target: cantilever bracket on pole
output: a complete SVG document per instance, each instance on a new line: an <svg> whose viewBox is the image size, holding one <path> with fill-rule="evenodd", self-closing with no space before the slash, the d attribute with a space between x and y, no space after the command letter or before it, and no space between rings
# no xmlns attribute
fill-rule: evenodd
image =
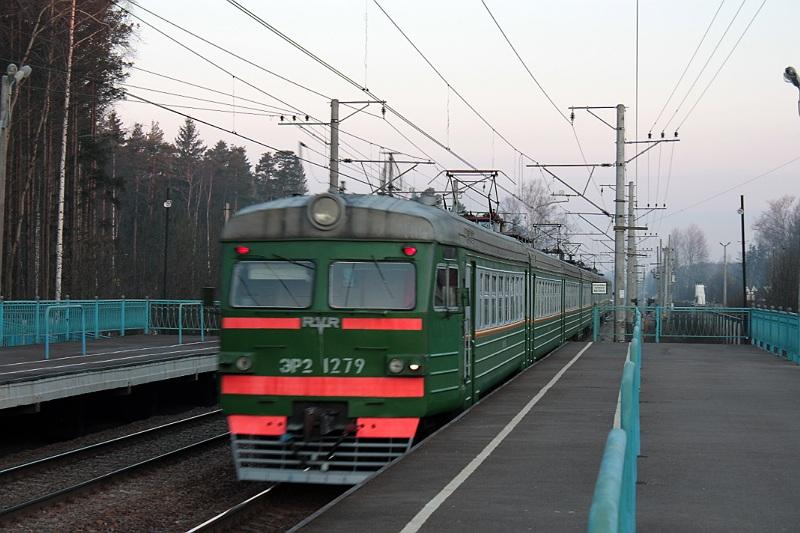
<svg viewBox="0 0 800 533"><path fill-rule="evenodd" d="M563 180L545 166L543 165L534 165L528 164L527 167L537 167L542 168L555 179L567 187L572 191L596 208L602 213L609 217L613 216L605 209L601 207L579 192L579 191Z"/></svg>
<svg viewBox="0 0 800 533"><path fill-rule="evenodd" d="M626 141L625 145L626 144L652 143L646 148L635 155L629 159L625 161L625 165L629 163L653 148L657 145L664 142L679 142L681 139L656 139L658 140L638 141Z"/></svg>

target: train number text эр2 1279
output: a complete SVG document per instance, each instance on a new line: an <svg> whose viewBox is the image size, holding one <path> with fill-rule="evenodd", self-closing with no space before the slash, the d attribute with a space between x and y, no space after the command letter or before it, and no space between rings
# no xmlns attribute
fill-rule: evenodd
<svg viewBox="0 0 800 533"><path fill-rule="evenodd" d="M326 357L321 360L321 374L359 374L363 372L366 363L364 358L352 358L346 357L342 358L330 357ZM283 358L278 361L278 371L283 374L310 374L319 373L319 370L315 370L314 360L307 358Z"/></svg>

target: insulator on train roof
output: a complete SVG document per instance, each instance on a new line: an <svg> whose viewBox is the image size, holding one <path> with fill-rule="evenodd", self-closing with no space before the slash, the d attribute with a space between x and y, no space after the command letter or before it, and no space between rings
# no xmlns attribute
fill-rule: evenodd
<svg viewBox="0 0 800 533"><path fill-rule="evenodd" d="M292 120L295 121L297 120L297 116L296 115L292 115Z"/></svg>
<svg viewBox="0 0 800 533"><path fill-rule="evenodd" d="M309 115L305 115L305 121L309 121Z"/></svg>
<svg viewBox="0 0 800 533"><path fill-rule="evenodd" d="M652 132L648 132L648 136L647 134L648 139L652 139Z"/></svg>
<svg viewBox="0 0 800 533"><path fill-rule="evenodd" d="M280 115L280 121L284 121L284 117L285 119L284 115Z"/></svg>

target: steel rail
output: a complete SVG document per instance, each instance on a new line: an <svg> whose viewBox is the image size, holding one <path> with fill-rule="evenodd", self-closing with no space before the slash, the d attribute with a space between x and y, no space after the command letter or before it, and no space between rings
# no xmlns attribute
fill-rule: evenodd
<svg viewBox="0 0 800 533"><path fill-rule="evenodd" d="M7 517L27 509L57 500L68 495L72 495L88 487L147 466L152 465L165 459L175 457L229 437L230 433L226 432L182 447L113 471L30 500L0 510L0 517Z"/></svg>
<svg viewBox="0 0 800 533"><path fill-rule="evenodd" d="M25 470L30 468L75 455L77 455L102 448L164 429L180 425L206 417L220 413L221 409L216 410L196 415L143 430L104 441L38 459L10 467L0 470L0 477Z"/></svg>
<svg viewBox="0 0 800 533"><path fill-rule="evenodd" d="M187 533L195 533L213 531L227 531L234 517L240 515L244 510L249 508L261 500L275 488L282 483L275 483L262 491L252 496L198 525L187 531Z"/></svg>

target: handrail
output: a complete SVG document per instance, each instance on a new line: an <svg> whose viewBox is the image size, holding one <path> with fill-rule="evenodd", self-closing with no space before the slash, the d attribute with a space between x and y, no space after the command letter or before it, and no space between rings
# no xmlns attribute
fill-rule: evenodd
<svg viewBox="0 0 800 533"><path fill-rule="evenodd" d="M593 533L607 533L636 532L636 496L637 460L640 450L639 394L641 381L642 317L638 307L634 315L634 326L621 381L618 406L613 429L609 433L599 471L589 515L588 532Z"/></svg>
<svg viewBox="0 0 800 533"><path fill-rule="evenodd" d="M49 356L50 336L49 332L50 328L50 314L53 309L79 309L81 313L81 327L82 349L82 355L86 355L86 326L85 313L82 305L78 304L60 304L56 305L50 305L46 307L45 314L45 360L49 360Z"/></svg>
<svg viewBox="0 0 800 533"><path fill-rule="evenodd" d="M201 341L205 341L204 314L204 308L202 302L183 302L179 304L178 321L178 343L183 345L183 310L184 306L200 306L199 320L200 322L200 331Z"/></svg>

